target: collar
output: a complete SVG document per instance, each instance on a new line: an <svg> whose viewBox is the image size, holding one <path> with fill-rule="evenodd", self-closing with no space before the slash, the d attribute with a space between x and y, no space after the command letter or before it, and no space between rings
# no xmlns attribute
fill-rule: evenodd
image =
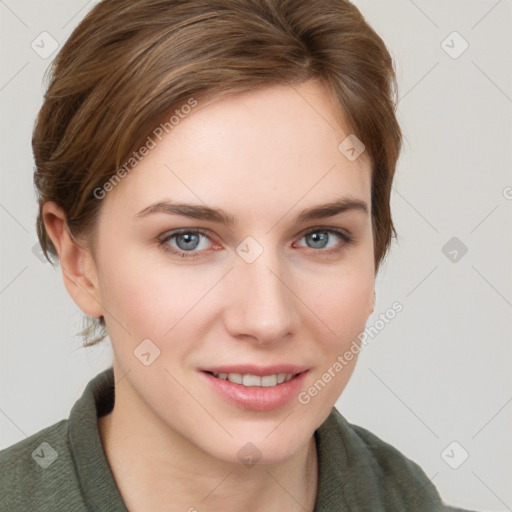
<svg viewBox="0 0 512 512"><path fill-rule="evenodd" d="M75 404L70 413L68 427L69 441L73 459L84 499L92 510L119 512L128 512L109 466L102 444L98 428L98 417L108 413L112 410L114 402L114 378L112 366L93 378L87 385L81 397Z"/></svg>

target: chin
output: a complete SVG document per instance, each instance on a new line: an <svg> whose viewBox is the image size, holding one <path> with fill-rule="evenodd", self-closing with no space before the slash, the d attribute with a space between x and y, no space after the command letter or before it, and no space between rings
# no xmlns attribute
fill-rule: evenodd
<svg viewBox="0 0 512 512"><path fill-rule="evenodd" d="M301 432L290 432L290 426L286 421L276 428L276 423L270 429L260 425L246 429L224 443L206 447L212 456L229 463L244 464L248 466L278 464L286 461L302 450L312 437L314 430Z"/></svg>

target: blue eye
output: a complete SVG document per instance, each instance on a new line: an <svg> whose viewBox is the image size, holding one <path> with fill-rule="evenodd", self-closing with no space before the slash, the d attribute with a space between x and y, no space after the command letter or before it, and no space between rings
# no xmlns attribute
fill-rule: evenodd
<svg viewBox="0 0 512 512"><path fill-rule="evenodd" d="M208 248L208 242L212 243L208 234L200 230L180 230L166 234L159 240L159 244L165 252L169 252L183 258L201 256ZM303 234L300 240L305 239L310 242L306 247L320 254L328 254L341 251L344 247L354 243L353 237L348 233L341 230L329 228L314 228ZM334 241L334 245L329 242Z"/></svg>
<svg viewBox="0 0 512 512"><path fill-rule="evenodd" d="M340 232L329 230L320 230L316 229L305 234L302 238L310 241L313 245L308 245L309 248L317 249L321 249L330 248L334 246L328 246L329 242L333 240L333 234L338 240L341 236ZM336 247L336 240L334 240L335 244L334 247Z"/></svg>
<svg viewBox="0 0 512 512"><path fill-rule="evenodd" d="M209 241L209 237L201 231L197 230L181 230L183 231L174 232L169 234L162 239L161 239L159 244L163 247L164 251L169 251L182 257L194 257L199 255L199 249L205 250L199 247L201 244L201 237L205 238ZM167 242L175 241L177 247L170 246Z"/></svg>

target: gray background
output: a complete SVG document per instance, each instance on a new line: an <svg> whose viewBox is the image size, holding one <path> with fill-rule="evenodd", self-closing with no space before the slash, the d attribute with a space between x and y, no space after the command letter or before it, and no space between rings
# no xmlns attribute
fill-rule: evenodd
<svg viewBox="0 0 512 512"><path fill-rule="evenodd" d="M376 307L369 326L397 300L404 308L362 351L358 366L337 406L349 421L364 426L417 462L434 482L446 502L478 510L512 510L512 458L511 313L512 309L511 242L512 176L510 172L512 137L512 1L356 0L356 4L385 41L396 61L400 88L399 118L406 138L393 192L392 205L399 238L378 278ZM41 32L46 31L61 45L94 2L79 0L28 1L0 0L1 74L0 78L1 130L1 155L0 220L2 233L0 276L1 349L0 409L1 447L5 447L67 416L88 380L110 364L111 352L108 342L89 349L80 349L81 340L75 335L82 327L82 314L65 291L59 271L34 255L36 205L32 182L33 163L30 144L33 121L42 100L42 76L55 53L44 59L30 47L33 41L41 47ZM459 57L453 58L463 47L463 40L450 34L456 30L470 46ZM465 450L470 456L456 470L451 467L460 464ZM441 250L455 236L457 245ZM462 255L462 243L468 251Z"/></svg>

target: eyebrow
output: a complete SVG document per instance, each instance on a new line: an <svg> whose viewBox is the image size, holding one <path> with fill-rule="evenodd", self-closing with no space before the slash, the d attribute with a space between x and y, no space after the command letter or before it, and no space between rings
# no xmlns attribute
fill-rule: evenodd
<svg viewBox="0 0 512 512"><path fill-rule="evenodd" d="M232 215L227 213L221 209L216 209L202 205L173 202L169 200L164 200L153 203L139 212L133 217L134 219L143 218L153 214L162 214L175 215L233 226L236 222L236 218ZM359 199L343 198L335 201L305 209L299 212L294 219L295 223L303 223L312 220L324 219L333 216L350 211L359 211L368 215L369 211L367 203Z"/></svg>

